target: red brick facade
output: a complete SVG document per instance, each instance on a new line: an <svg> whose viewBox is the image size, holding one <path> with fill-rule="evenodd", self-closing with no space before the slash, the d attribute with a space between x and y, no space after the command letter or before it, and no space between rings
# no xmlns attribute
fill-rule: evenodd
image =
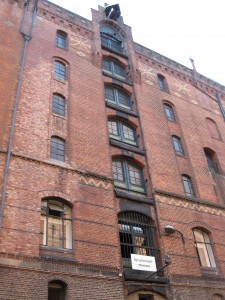
<svg viewBox="0 0 225 300"><path fill-rule="evenodd" d="M74 299L153 300L172 299L176 300L199 299L214 300L225 299L225 237L225 156L225 87L159 54L133 42L130 27L124 24L121 16L116 20L107 17L103 7L92 11L92 22L47 1L2 0L0 4L1 28L1 41L0 54L1 60L0 89L2 97L0 115L0 173L1 195L0 268L0 299L6 300L23 299ZM158 274L132 269L130 263L130 253L148 256L155 256L158 270L165 266L164 256L170 256L171 264ZM53 95L62 96L65 113L53 112ZM64 153L53 149L52 142L53 137L65 144ZM57 48L56 35L62 32L65 36L65 45ZM55 62L62 64L66 74L56 75ZM205 238L205 242L194 241L193 228ZM168 224L177 230L171 234L167 234L164 229ZM116 33L112 38L109 31L105 35L101 26ZM53 159L53 151L61 154L60 159ZM118 49L112 48L114 42ZM175 146L174 138L179 142ZM58 291L58 296L51 296Z"/></svg>

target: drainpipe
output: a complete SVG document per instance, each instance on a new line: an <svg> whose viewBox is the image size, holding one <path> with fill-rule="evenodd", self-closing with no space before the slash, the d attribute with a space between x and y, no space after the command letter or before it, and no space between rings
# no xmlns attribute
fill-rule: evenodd
<svg viewBox="0 0 225 300"><path fill-rule="evenodd" d="M18 80L18 84L16 92L15 103L14 107L12 120L11 129L9 137L9 142L7 151L7 155L5 168L3 184L1 201L0 218L0 230L2 229L2 225L4 208L5 204L6 192L8 177L10 163L11 157L12 147L16 120L18 107L22 81L26 55L28 43L31 40L34 26L34 22L37 11L38 0L35 1L30 28L29 27L29 32L27 35L24 31L25 24L27 20L27 15L29 3L31 1L27 0L29 1L25 1L25 8L22 23L21 29L20 31L23 36L24 40L24 44L21 65Z"/></svg>

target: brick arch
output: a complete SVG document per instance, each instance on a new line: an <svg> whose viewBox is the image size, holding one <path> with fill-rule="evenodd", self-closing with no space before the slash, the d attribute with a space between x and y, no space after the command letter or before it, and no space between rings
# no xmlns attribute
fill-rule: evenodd
<svg viewBox="0 0 225 300"><path fill-rule="evenodd" d="M201 229L205 231L209 234L213 231L212 230L211 226L201 221L194 221L190 223L192 231L194 229L200 228L198 229Z"/></svg>
<svg viewBox="0 0 225 300"><path fill-rule="evenodd" d="M103 26L105 26L103 25L111 27L116 30L123 39L125 39L127 36L125 32L117 23L118 22L116 22L112 20L104 19L106 20L104 20L98 25Z"/></svg>
<svg viewBox="0 0 225 300"><path fill-rule="evenodd" d="M63 199L69 203L74 204L77 200L75 198L68 194L61 192L53 190L43 190L38 192L40 197L38 198L42 199L45 198L49 198L54 197Z"/></svg>
<svg viewBox="0 0 225 300"><path fill-rule="evenodd" d="M213 295L211 299L214 300L224 300L224 296L220 294L217 293Z"/></svg>
<svg viewBox="0 0 225 300"><path fill-rule="evenodd" d="M139 295L153 296L153 299L156 300L164 300L168 299L166 295L166 290L164 287L163 289L151 287L151 286L144 285L138 286L132 286L132 285L128 287L128 295L126 299L127 300L139 300Z"/></svg>

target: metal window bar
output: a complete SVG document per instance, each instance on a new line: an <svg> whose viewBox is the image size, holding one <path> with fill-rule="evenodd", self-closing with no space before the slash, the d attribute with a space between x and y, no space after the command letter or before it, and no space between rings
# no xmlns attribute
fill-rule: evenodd
<svg viewBox="0 0 225 300"><path fill-rule="evenodd" d="M139 213L135 212L127 212L119 214L119 230L120 236L121 254L124 268L132 269L131 262L131 254L137 254L141 255L154 256L156 260L157 267L160 268L160 253L159 249L155 247L155 241L156 227L152 223L150 218Z"/></svg>

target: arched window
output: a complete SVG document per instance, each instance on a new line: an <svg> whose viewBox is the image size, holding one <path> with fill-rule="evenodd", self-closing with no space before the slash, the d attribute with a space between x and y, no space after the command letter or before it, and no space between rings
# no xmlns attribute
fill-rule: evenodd
<svg viewBox="0 0 225 300"><path fill-rule="evenodd" d="M127 124L118 120L112 119L108 121L108 126L109 134L110 138L118 140L123 142L129 144L137 146L137 137L135 129L130 126Z"/></svg>
<svg viewBox="0 0 225 300"><path fill-rule="evenodd" d="M159 74L158 75L158 81L159 87L161 91L168 92L168 88L165 77L163 75Z"/></svg>
<svg viewBox="0 0 225 300"><path fill-rule="evenodd" d="M173 108L170 104L165 103L163 104L165 113L168 120L173 122L177 121L175 119L175 116Z"/></svg>
<svg viewBox="0 0 225 300"><path fill-rule="evenodd" d="M67 35L64 31L58 30L57 29L56 36L56 46L60 48L65 49L67 48Z"/></svg>
<svg viewBox="0 0 225 300"><path fill-rule="evenodd" d="M110 75L112 75L120 79L126 80L127 78L126 72L125 68L122 65L117 62L113 60L107 59L103 59L102 64L102 68L104 72Z"/></svg>
<svg viewBox="0 0 225 300"><path fill-rule="evenodd" d="M184 151L181 140L180 138L174 135L172 136L172 140L175 152L176 152L176 154L183 156L184 156L185 152L184 154Z"/></svg>
<svg viewBox="0 0 225 300"><path fill-rule="evenodd" d="M212 246L210 242L209 236L206 232L201 229L193 229L194 238L195 242L195 245L197 252L199 260L201 266L206 267L216 267L216 265L213 253Z"/></svg>
<svg viewBox="0 0 225 300"><path fill-rule="evenodd" d="M221 136L217 125L216 122L209 118L206 118L207 125L209 129L211 137L216 139L221 140Z"/></svg>
<svg viewBox="0 0 225 300"><path fill-rule="evenodd" d="M65 141L62 139L58 137L54 136L51 137L51 142L50 157L57 160L64 161L65 161Z"/></svg>
<svg viewBox="0 0 225 300"><path fill-rule="evenodd" d="M114 159L112 163L113 175L114 181L114 185L117 187L131 191L142 193L145 193L145 187L143 173L140 167L126 160Z"/></svg>
<svg viewBox="0 0 225 300"><path fill-rule="evenodd" d="M52 112L58 115L65 116L65 99L62 95L58 94L53 94L52 101Z"/></svg>
<svg viewBox="0 0 225 300"><path fill-rule="evenodd" d="M219 166L217 160L218 162L216 154L212 149L208 148L204 148L204 152L207 160L208 166L211 172L213 172L219 174L221 173L220 170Z"/></svg>
<svg viewBox="0 0 225 300"><path fill-rule="evenodd" d="M121 254L124 268L131 268L131 254L135 254L147 256L154 256L156 259L156 264L159 260L159 251L156 247L156 238L155 240L156 233L156 229L151 219L143 214L136 212L121 212L118 217L119 228L120 240Z"/></svg>
<svg viewBox="0 0 225 300"><path fill-rule="evenodd" d="M63 63L59 61L55 61L54 64L54 76L56 79L65 80L66 80L66 65Z"/></svg>
<svg viewBox="0 0 225 300"><path fill-rule="evenodd" d="M120 89L114 88L115 87L106 86L105 89L105 99L106 101L114 104L123 108L127 109L132 110L132 103L129 95L124 92Z"/></svg>
<svg viewBox="0 0 225 300"><path fill-rule="evenodd" d="M41 208L41 244L45 246L56 248L68 249L72 249L72 212L70 207L60 200L53 198L42 201Z"/></svg>
<svg viewBox="0 0 225 300"><path fill-rule="evenodd" d="M122 43L122 39L119 34L118 34L114 28L107 26L101 26L100 28L101 36L101 40L102 46L104 46L118 52L123 53Z"/></svg>
<svg viewBox="0 0 225 300"><path fill-rule="evenodd" d="M66 292L66 284L63 282L58 280L54 280L54 281L49 282L48 287L48 300L65 300Z"/></svg>
<svg viewBox="0 0 225 300"><path fill-rule="evenodd" d="M192 181L191 177L190 177L187 175L183 174L182 177L183 184L186 195L189 196L194 197L195 195Z"/></svg>

